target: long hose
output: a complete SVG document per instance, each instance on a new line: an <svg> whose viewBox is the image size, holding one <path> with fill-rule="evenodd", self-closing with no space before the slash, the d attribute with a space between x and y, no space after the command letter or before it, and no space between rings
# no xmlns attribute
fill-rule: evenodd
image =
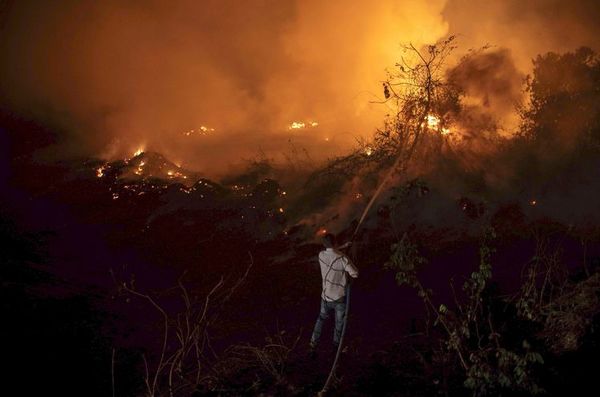
<svg viewBox="0 0 600 397"><path fill-rule="evenodd" d="M334 376L338 360L343 347L342 345L347 323L350 304L350 282L346 286L346 305L342 330L335 358L331 369L325 384L322 389L318 394L320 397L328 391ZM365 208L353 233L350 242L352 243L357 235L358 231L370 209L382 191L384 186L390 178L402 159L401 155L396 158L396 160L393 165L389 170L375 192Z"/></svg>
<svg viewBox="0 0 600 397"><path fill-rule="evenodd" d="M346 328L349 309L350 303L350 282L346 286L346 295L344 320L339 342L335 358L333 363L332 368L324 385L322 389L318 394L320 396L324 395L328 390L331 383L333 379L338 360L341 352Z"/></svg>

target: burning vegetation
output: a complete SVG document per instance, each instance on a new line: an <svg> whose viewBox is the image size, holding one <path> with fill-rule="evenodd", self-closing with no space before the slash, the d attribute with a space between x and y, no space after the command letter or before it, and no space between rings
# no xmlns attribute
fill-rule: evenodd
<svg viewBox="0 0 600 397"><path fill-rule="evenodd" d="M479 66L506 54L489 55L490 49L475 50L451 65L456 38L452 37L421 49L409 44L395 68L389 70L377 103L390 109L380 128L369 139L361 139L350 153L312 164L308 155L302 158L311 166L296 167L301 151L292 152L284 165L264 156L216 181L173 162L161 154L140 148L131 157L110 161L88 161L67 177L55 178L65 184L42 193L72 202L85 223L102 222L119 224L109 235L111 246L139 251L138 275L155 270L149 264L185 273L198 289L192 292L180 277L173 287L159 293L145 289L126 265L113 273L117 290L112 297L113 305L137 302L134 311L146 314L144 303L154 310L161 322L144 319L143 335L153 334L142 360L146 369L137 385L116 384L152 395L219 393L226 388L233 394L313 394L315 385L306 380L322 369L295 355L302 345L284 329L267 336L265 344L240 344L240 335L257 341L256 318L268 319L294 311L304 315L306 296L320 281L306 270L319 248L314 242L333 230L342 238L355 239L354 258L364 274L356 287L363 304L357 306L350 335L348 373L358 381L351 385L338 384L338 392L371 395L390 393L490 395L534 394L573 387L577 383L553 378L555 374L569 374L568 352L584 358L586 347L597 349L600 306L597 298L600 219L597 206L600 141L600 63L593 51L583 48L572 53L543 55L534 60L534 71L523 89L530 101L519 104L520 122L518 129L507 135L498 119L491 118L484 101L477 102L477 73L495 75ZM398 330L397 305L380 305L383 315L369 309L379 302L389 277L412 289L385 289L387 302L412 302L403 332ZM319 128L318 121L291 121L288 131ZM216 129L203 126L181 133L186 137L211 135ZM402 390L382 390L381 374L391 378ZM301 323L286 317L288 330ZM373 348L363 346L366 339L372 340ZM131 348L128 358L140 356ZM91 196L97 205L87 208ZM495 102L503 93L495 90ZM513 89L505 96L515 98Z"/></svg>

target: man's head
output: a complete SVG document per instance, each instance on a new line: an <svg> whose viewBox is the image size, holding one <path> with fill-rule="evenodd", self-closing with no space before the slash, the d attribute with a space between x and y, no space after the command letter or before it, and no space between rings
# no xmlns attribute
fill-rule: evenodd
<svg viewBox="0 0 600 397"><path fill-rule="evenodd" d="M327 248L334 248L335 244L335 237L333 234L329 233L328 233L323 236L322 241L323 245Z"/></svg>

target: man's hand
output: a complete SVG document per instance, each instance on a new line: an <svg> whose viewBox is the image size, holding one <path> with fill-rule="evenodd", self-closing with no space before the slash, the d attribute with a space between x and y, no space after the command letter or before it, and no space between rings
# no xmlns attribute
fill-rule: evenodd
<svg viewBox="0 0 600 397"><path fill-rule="evenodd" d="M351 243L353 242L349 241L345 243L338 247L338 249L344 249L349 247L353 244Z"/></svg>

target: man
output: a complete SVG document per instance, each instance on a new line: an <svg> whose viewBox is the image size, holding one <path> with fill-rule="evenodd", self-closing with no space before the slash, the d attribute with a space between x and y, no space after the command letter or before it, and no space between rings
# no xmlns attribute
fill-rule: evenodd
<svg viewBox="0 0 600 397"><path fill-rule="evenodd" d="M333 338L334 346L336 350L340 342L346 307L345 297L346 293L346 286L348 282L346 274L354 278L358 277L358 271L347 256L335 249L335 237L331 234L326 234L322 240L325 250L321 251L319 255L319 261L322 278L322 287L320 313L319 313L310 342L311 349L313 352L319 342L320 337L323 324L329 316L332 309L335 313L335 326ZM339 248L344 248L350 244L347 243Z"/></svg>

